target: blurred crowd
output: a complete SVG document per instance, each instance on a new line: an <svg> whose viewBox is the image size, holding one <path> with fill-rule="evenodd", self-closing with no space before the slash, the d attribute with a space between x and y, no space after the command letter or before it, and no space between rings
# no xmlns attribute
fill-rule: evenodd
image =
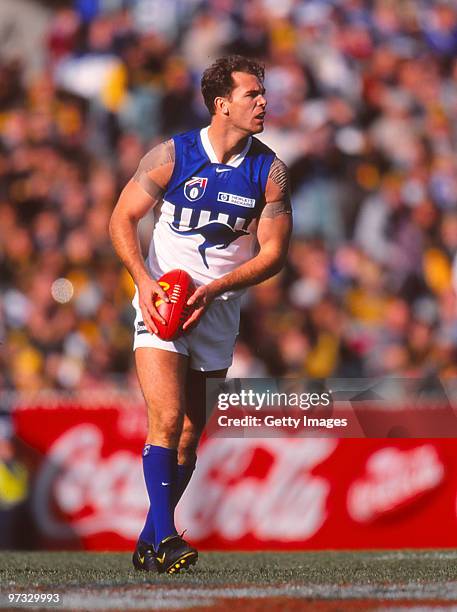
<svg viewBox="0 0 457 612"><path fill-rule="evenodd" d="M234 52L262 59L266 63L267 123L262 138L290 167L295 228L287 268L275 278L251 290L243 299L242 325L231 374L235 376L409 376L457 374L457 306L452 287L452 264L457 248L457 4L443 1L353 0L80 0L50 4L41 69L29 74L26 57L0 58L0 339L0 384L7 388L32 391L44 388L75 390L135 386L132 364L132 281L112 251L106 228L116 199L146 150L173 134L210 123L198 88L202 71L215 57ZM141 226L142 245L147 246L152 222L149 217Z"/></svg>

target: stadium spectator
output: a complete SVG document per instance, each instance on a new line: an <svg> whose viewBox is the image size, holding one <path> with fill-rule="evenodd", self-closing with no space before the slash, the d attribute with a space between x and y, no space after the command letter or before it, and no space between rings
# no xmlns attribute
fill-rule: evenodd
<svg viewBox="0 0 457 612"><path fill-rule="evenodd" d="M145 150L174 133L203 125L205 115L198 87L201 68L212 56L235 51L259 57L267 63L269 110L264 139L291 168L295 229L288 269L277 279L254 289L244 301L245 318L232 372L238 376L279 375L454 374L457 340L457 306L451 287L452 265L457 249L457 175L454 154L457 138L453 125L457 115L457 7L448 2L407 3L323 0L277 3L267 0L239 3L232 0L177 2L102 0L69 3L46 12L47 49L36 58L13 56L0 48L0 329L6 340L0 350L1 380L3 387L34 391L44 387L73 390L134 384L129 367L132 282L110 249L106 224L120 188L132 174ZM140 228L145 244L151 219Z"/></svg>

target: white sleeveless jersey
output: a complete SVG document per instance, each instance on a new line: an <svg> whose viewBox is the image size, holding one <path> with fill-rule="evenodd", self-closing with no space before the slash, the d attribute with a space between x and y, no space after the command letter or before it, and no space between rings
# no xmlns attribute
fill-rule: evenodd
<svg viewBox="0 0 457 612"><path fill-rule="evenodd" d="M156 211L156 218L148 258L148 265L152 275L156 279L169 270L179 268L188 272L197 286L208 283L230 272L254 256L257 242L256 237L257 221L264 204L264 193L271 164L275 156L274 152L255 138L249 138L245 149L227 165L218 162L208 137L208 128L185 133L174 137L175 155L175 167L163 200L160 210ZM228 299L238 296L241 291L224 293L219 299Z"/></svg>

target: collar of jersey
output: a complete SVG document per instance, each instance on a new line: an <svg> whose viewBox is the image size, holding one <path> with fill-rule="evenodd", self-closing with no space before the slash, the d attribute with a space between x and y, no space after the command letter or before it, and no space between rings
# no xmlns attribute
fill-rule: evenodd
<svg viewBox="0 0 457 612"><path fill-rule="evenodd" d="M220 165L230 166L236 168L240 166L249 150L251 146L252 141L252 137L249 137L246 145L242 151L238 154L234 156L230 159L228 163L224 164L218 160L213 148L209 139L208 132L209 126L208 126L200 130L200 137L202 146L209 159L211 163L214 163Z"/></svg>

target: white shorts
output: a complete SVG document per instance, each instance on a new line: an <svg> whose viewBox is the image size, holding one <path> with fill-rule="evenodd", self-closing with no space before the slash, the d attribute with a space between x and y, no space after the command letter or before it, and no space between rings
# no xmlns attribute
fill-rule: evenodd
<svg viewBox="0 0 457 612"><path fill-rule="evenodd" d="M136 291L132 303L136 312L134 327L134 341L133 350L140 347L150 347L179 353L190 357L190 367L195 370L204 371L212 371L228 368L232 363L234 346L239 329L240 311L240 298L229 300L214 300L192 331L173 341L165 341L152 334L145 328L141 311L139 307L138 292Z"/></svg>

